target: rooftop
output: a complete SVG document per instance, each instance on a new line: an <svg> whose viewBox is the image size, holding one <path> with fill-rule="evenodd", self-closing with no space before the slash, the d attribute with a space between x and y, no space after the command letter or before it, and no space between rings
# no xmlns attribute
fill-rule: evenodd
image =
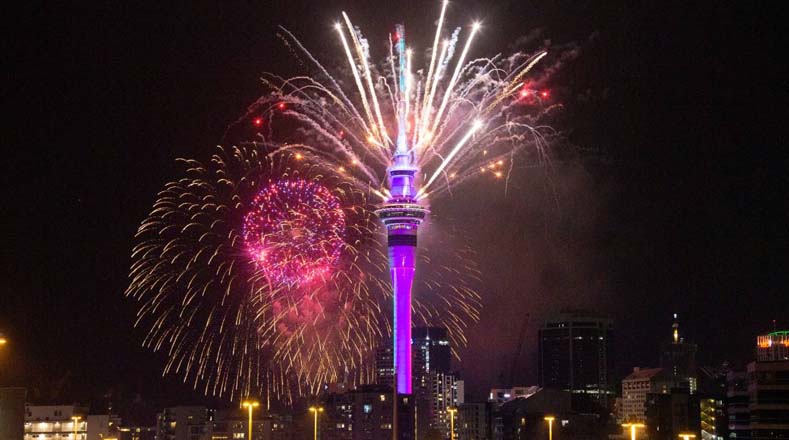
<svg viewBox="0 0 789 440"><path fill-rule="evenodd" d="M664 368L646 368L644 369L636 367L633 372L623 380L629 380L648 379L660 373Z"/></svg>

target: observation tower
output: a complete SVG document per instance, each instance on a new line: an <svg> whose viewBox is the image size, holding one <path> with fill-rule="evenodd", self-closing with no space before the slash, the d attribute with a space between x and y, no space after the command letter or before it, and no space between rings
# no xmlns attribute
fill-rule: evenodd
<svg viewBox="0 0 789 440"><path fill-rule="evenodd" d="M376 212L386 228L390 271L392 281L394 302L393 333L393 347L396 391L400 394L412 394L411 317L411 307L412 289L415 267L418 226L426 217L429 211L418 202L416 183L418 171L413 150L408 143L405 105L410 90L407 75L404 26L398 24L397 29L398 40L396 48L399 56L400 71L399 80L398 128L397 143L391 164L387 169L390 197Z"/></svg>

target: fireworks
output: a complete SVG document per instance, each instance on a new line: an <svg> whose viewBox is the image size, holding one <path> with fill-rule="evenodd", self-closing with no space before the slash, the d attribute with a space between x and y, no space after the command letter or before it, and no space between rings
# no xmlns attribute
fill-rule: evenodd
<svg viewBox="0 0 789 440"><path fill-rule="evenodd" d="M338 199L326 187L314 182L299 179L273 182L261 190L251 203L251 209L244 218L243 236L247 252L256 265L268 278L276 283L292 286L306 283L318 277L325 279L331 274L342 250L345 227L345 217Z"/></svg>
<svg viewBox="0 0 789 440"><path fill-rule="evenodd" d="M166 185L138 232L127 294L139 301L138 324L150 330L144 344L169 355L165 373L179 374L209 394L237 396L268 389L270 394L290 396L317 392L324 383L336 381L363 382L371 380L371 355L378 342L393 330L388 309L393 300L383 243L385 236L373 214L379 202L409 203L414 213L434 199L480 174L508 182L517 152L526 151L526 159L544 163L546 144L553 133L542 121L553 107L543 106L538 81L524 79L547 53L543 51L469 60L473 41L484 28L472 25L460 50L461 28L444 36L446 5L444 1L426 70L413 68L417 57L406 45L403 26L390 36L390 53L379 66L372 62L368 42L345 14L337 25L338 47L348 63L348 77L337 79L284 28L281 35L287 45L310 62L316 74L287 78L265 73L263 82L269 90L241 120L266 129L261 141L219 151L207 164L187 159L184 177ZM479 318L480 302L474 286L479 277L472 257L434 221L428 225L428 247L415 254L419 267L411 311L417 324L446 326L454 348L465 344L464 329ZM402 186L387 186L387 177L402 179L409 172L408 195ZM340 84L353 84L354 90L345 90Z"/></svg>
<svg viewBox="0 0 789 440"><path fill-rule="evenodd" d="M367 194L342 180L342 175L313 166L293 153L269 154L260 144L230 149L220 148L207 164L185 159L185 176L166 185L138 230L127 294L139 302L137 326L149 330L144 345L167 354L166 374L176 374L208 394L238 396L259 393L291 399L298 395L317 392L325 382L368 383L373 377L371 358L375 346L392 326L385 308L391 299L386 272L386 257L380 246L382 235ZM473 288L477 273L472 262L451 256L425 273L422 284L426 293L413 307L422 324L439 322L453 330L459 344L463 342L462 329L478 315L479 299ZM451 277L458 268L469 268L471 276ZM436 238L436 249L446 247L446 240Z"/></svg>

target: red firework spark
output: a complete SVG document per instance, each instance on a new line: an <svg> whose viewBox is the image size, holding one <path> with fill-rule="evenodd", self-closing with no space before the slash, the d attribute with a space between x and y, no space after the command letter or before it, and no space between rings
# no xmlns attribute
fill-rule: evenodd
<svg viewBox="0 0 789 440"><path fill-rule="evenodd" d="M298 285L329 277L340 257L344 241L345 215L337 197L321 184L303 179L273 181L259 191L243 221L243 235L246 251L258 270L262 271L270 282L292 285Z"/></svg>

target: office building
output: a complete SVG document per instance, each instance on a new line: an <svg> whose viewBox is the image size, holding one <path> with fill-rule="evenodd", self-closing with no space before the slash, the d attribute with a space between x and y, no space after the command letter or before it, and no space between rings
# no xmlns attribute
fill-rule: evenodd
<svg viewBox="0 0 789 440"><path fill-rule="evenodd" d="M442 327L414 327L412 334L412 341L414 361L414 376L433 373L449 373L451 370L451 352L447 329Z"/></svg>
<svg viewBox="0 0 789 440"><path fill-rule="evenodd" d="M756 359L759 362L765 362L789 360L789 331L776 331L763 335L757 336Z"/></svg>
<svg viewBox="0 0 789 440"><path fill-rule="evenodd" d="M465 402L459 405L456 422L457 440L494 440L494 411L496 407L495 403L491 402Z"/></svg>
<svg viewBox="0 0 789 440"><path fill-rule="evenodd" d="M749 399L747 375L744 371L728 371L727 376L726 413L727 415L729 438L733 440L750 440L750 420Z"/></svg>
<svg viewBox="0 0 789 440"><path fill-rule="evenodd" d="M768 440L789 439L789 360L780 360L765 362L753 362L747 365L747 373L750 419L750 440Z"/></svg>
<svg viewBox="0 0 789 440"><path fill-rule="evenodd" d="M647 400L647 395L651 393L665 393L669 391L672 385L673 381L671 377L667 376L662 368L640 368L636 367L631 374L626 377L622 382L622 397L618 402L617 415L620 422L625 422L644 423L646 418L645 415L645 404Z"/></svg>
<svg viewBox="0 0 789 440"><path fill-rule="evenodd" d="M376 377L376 384L392 387L394 386L394 360L393 349L390 342L387 344L382 344L376 351L375 365Z"/></svg>
<svg viewBox="0 0 789 440"><path fill-rule="evenodd" d="M178 406L164 409L161 413L157 414L156 425L156 440L211 440L212 425L210 412L206 407L200 406Z"/></svg>
<svg viewBox="0 0 789 440"><path fill-rule="evenodd" d="M675 387L683 387L686 383L689 388L692 395L695 394L698 386L698 379L696 363L696 354L698 350L698 345L686 342L684 336L681 335L679 323L677 314L674 314L674 320L670 340L662 346L660 358L660 367L666 370L673 378Z"/></svg>
<svg viewBox="0 0 789 440"><path fill-rule="evenodd" d="M700 425L700 404L698 395L691 394L688 387L672 388L666 393L648 393L645 405L646 430L650 440L678 440L680 433L693 433L697 439L701 438Z"/></svg>
<svg viewBox="0 0 789 440"><path fill-rule="evenodd" d="M25 408L26 390L23 388L4 387L0 389L0 439L20 439L24 438L26 414Z"/></svg>
<svg viewBox="0 0 789 440"><path fill-rule="evenodd" d="M612 366L612 346L613 328L612 321L588 312L574 311L564 311L556 317L545 322L539 331L538 340L538 373L539 387L564 390L577 394L586 394L605 406L609 406L609 400L613 399Z"/></svg>

